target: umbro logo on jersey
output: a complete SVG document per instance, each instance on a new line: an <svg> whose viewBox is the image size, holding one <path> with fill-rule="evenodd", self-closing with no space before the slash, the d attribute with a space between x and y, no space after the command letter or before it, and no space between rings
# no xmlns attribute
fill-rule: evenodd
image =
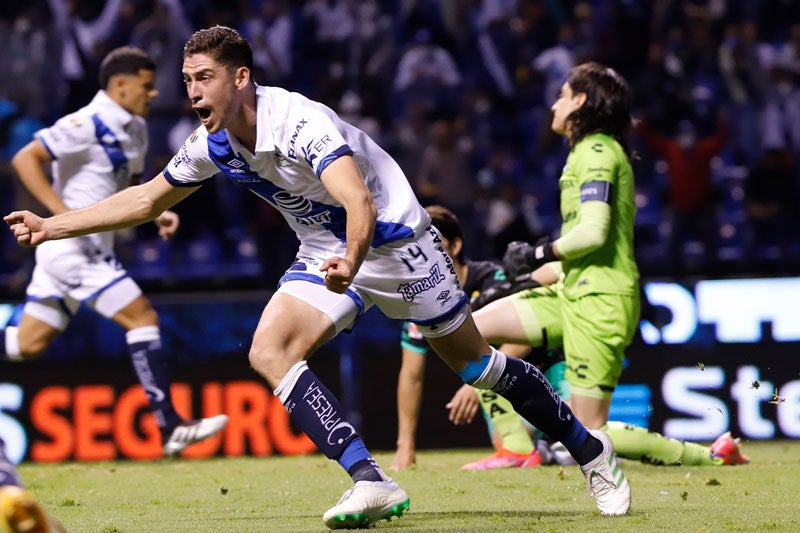
<svg viewBox="0 0 800 533"><path fill-rule="evenodd" d="M226 164L234 168L238 169L246 165L246 163L238 159L234 158L227 162Z"/></svg>
<svg viewBox="0 0 800 533"><path fill-rule="evenodd" d="M443 291L437 296L438 301L439 300L444 300L448 298L449 296L449 291L447 290Z"/></svg>

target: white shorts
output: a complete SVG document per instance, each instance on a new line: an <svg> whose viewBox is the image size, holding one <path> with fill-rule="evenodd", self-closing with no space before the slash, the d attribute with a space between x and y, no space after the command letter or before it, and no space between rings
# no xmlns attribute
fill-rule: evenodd
<svg viewBox="0 0 800 533"><path fill-rule="evenodd" d="M318 270L322 263L335 253L307 252L302 247L295 262L281 278L278 291L298 298L318 309L331 318L338 332L352 327L355 320L374 304L388 317L415 322L425 337L440 337L452 332L461 325L468 315L468 300L459 283L452 261L445 250L439 233L431 226L415 237L371 249L346 294L335 294L324 287L324 273Z"/></svg>
<svg viewBox="0 0 800 533"><path fill-rule="evenodd" d="M36 262L31 281L27 289L27 301L23 312L63 331L82 303L105 317L111 318L141 295L142 291L116 259L114 254L92 246L86 240L68 239L61 241L50 241L39 246L36 251Z"/></svg>

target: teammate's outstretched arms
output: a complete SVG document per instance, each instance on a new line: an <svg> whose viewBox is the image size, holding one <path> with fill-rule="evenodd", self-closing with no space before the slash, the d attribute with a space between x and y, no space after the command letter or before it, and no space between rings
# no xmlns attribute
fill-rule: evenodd
<svg viewBox="0 0 800 533"><path fill-rule="evenodd" d="M127 188L91 206L78 210L71 211L47 218L43 218L28 211L13 212L3 218L9 225L19 244L23 246L35 246L49 240L54 240L85 235L102 231L112 231L138 225L154 219L195 191L199 187L175 187L167 181L162 173L153 179L143 184ZM176 228L174 221L169 226Z"/></svg>

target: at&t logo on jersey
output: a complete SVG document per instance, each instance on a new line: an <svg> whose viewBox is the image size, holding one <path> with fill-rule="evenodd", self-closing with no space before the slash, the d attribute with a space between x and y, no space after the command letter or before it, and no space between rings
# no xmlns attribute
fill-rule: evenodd
<svg viewBox="0 0 800 533"><path fill-rule="evenodd" d="M330 210L324 210L314 213L314 207L312 201L302 196L293 194L287 191L280 191L272 195L272 200L277 207L284 211L289 213L295 217L296 222L305 226L309 226L318 225L323 226L332 222L333 218Z"/></svg>
<svg viewBox="0 0 800 533"><path fill-rule="evenodd" d="M310 215L302 218L296 217L297 222L306 226L318 225L323 226L332 222L332 217L330 211L325 211L320 213Z"/></svg>
<svg viewBox="0 0 800 533"><path fill-rule="evenodd" d="M282 190L275 193L272 197L273 202L281 209L299 218L304 216L311 212L312 208L312 204L310 200L302 196L293 194L287 191Z"/></svg>
<svg viewBox="0 0 800 533"><path fill-rule="evenodd" d="M434 264L429 271L430 275L426 278L407 283L401 284L396 291L402 294L404 300L408 302L413 301L416 295L431 289L445 280L446 278L440 271L438 264Z"/></svg>

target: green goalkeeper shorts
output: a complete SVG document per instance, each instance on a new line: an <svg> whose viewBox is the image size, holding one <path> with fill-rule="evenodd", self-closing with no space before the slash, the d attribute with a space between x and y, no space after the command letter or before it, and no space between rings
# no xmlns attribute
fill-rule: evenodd
<svg viewBox="0 0 800 533"><path fill-rule="evenodd" d="M552 285L520 291L513 296L513 305L525 332L528 344L535 348L547 349L561 347L563 343L563 322L560 299L557 291Z"/></svg>
<svg viewBox="0 0 800 533"><path fill-rule="evenodd" d="M564 348L566 363L566 379L570 382L572 393L587 397L602 399L610 399L619 381L623 366L624 350L632 340L638 323L639 311L639 295L590 294L571 301L562 294L560 299L562 303Z"/></svg>

